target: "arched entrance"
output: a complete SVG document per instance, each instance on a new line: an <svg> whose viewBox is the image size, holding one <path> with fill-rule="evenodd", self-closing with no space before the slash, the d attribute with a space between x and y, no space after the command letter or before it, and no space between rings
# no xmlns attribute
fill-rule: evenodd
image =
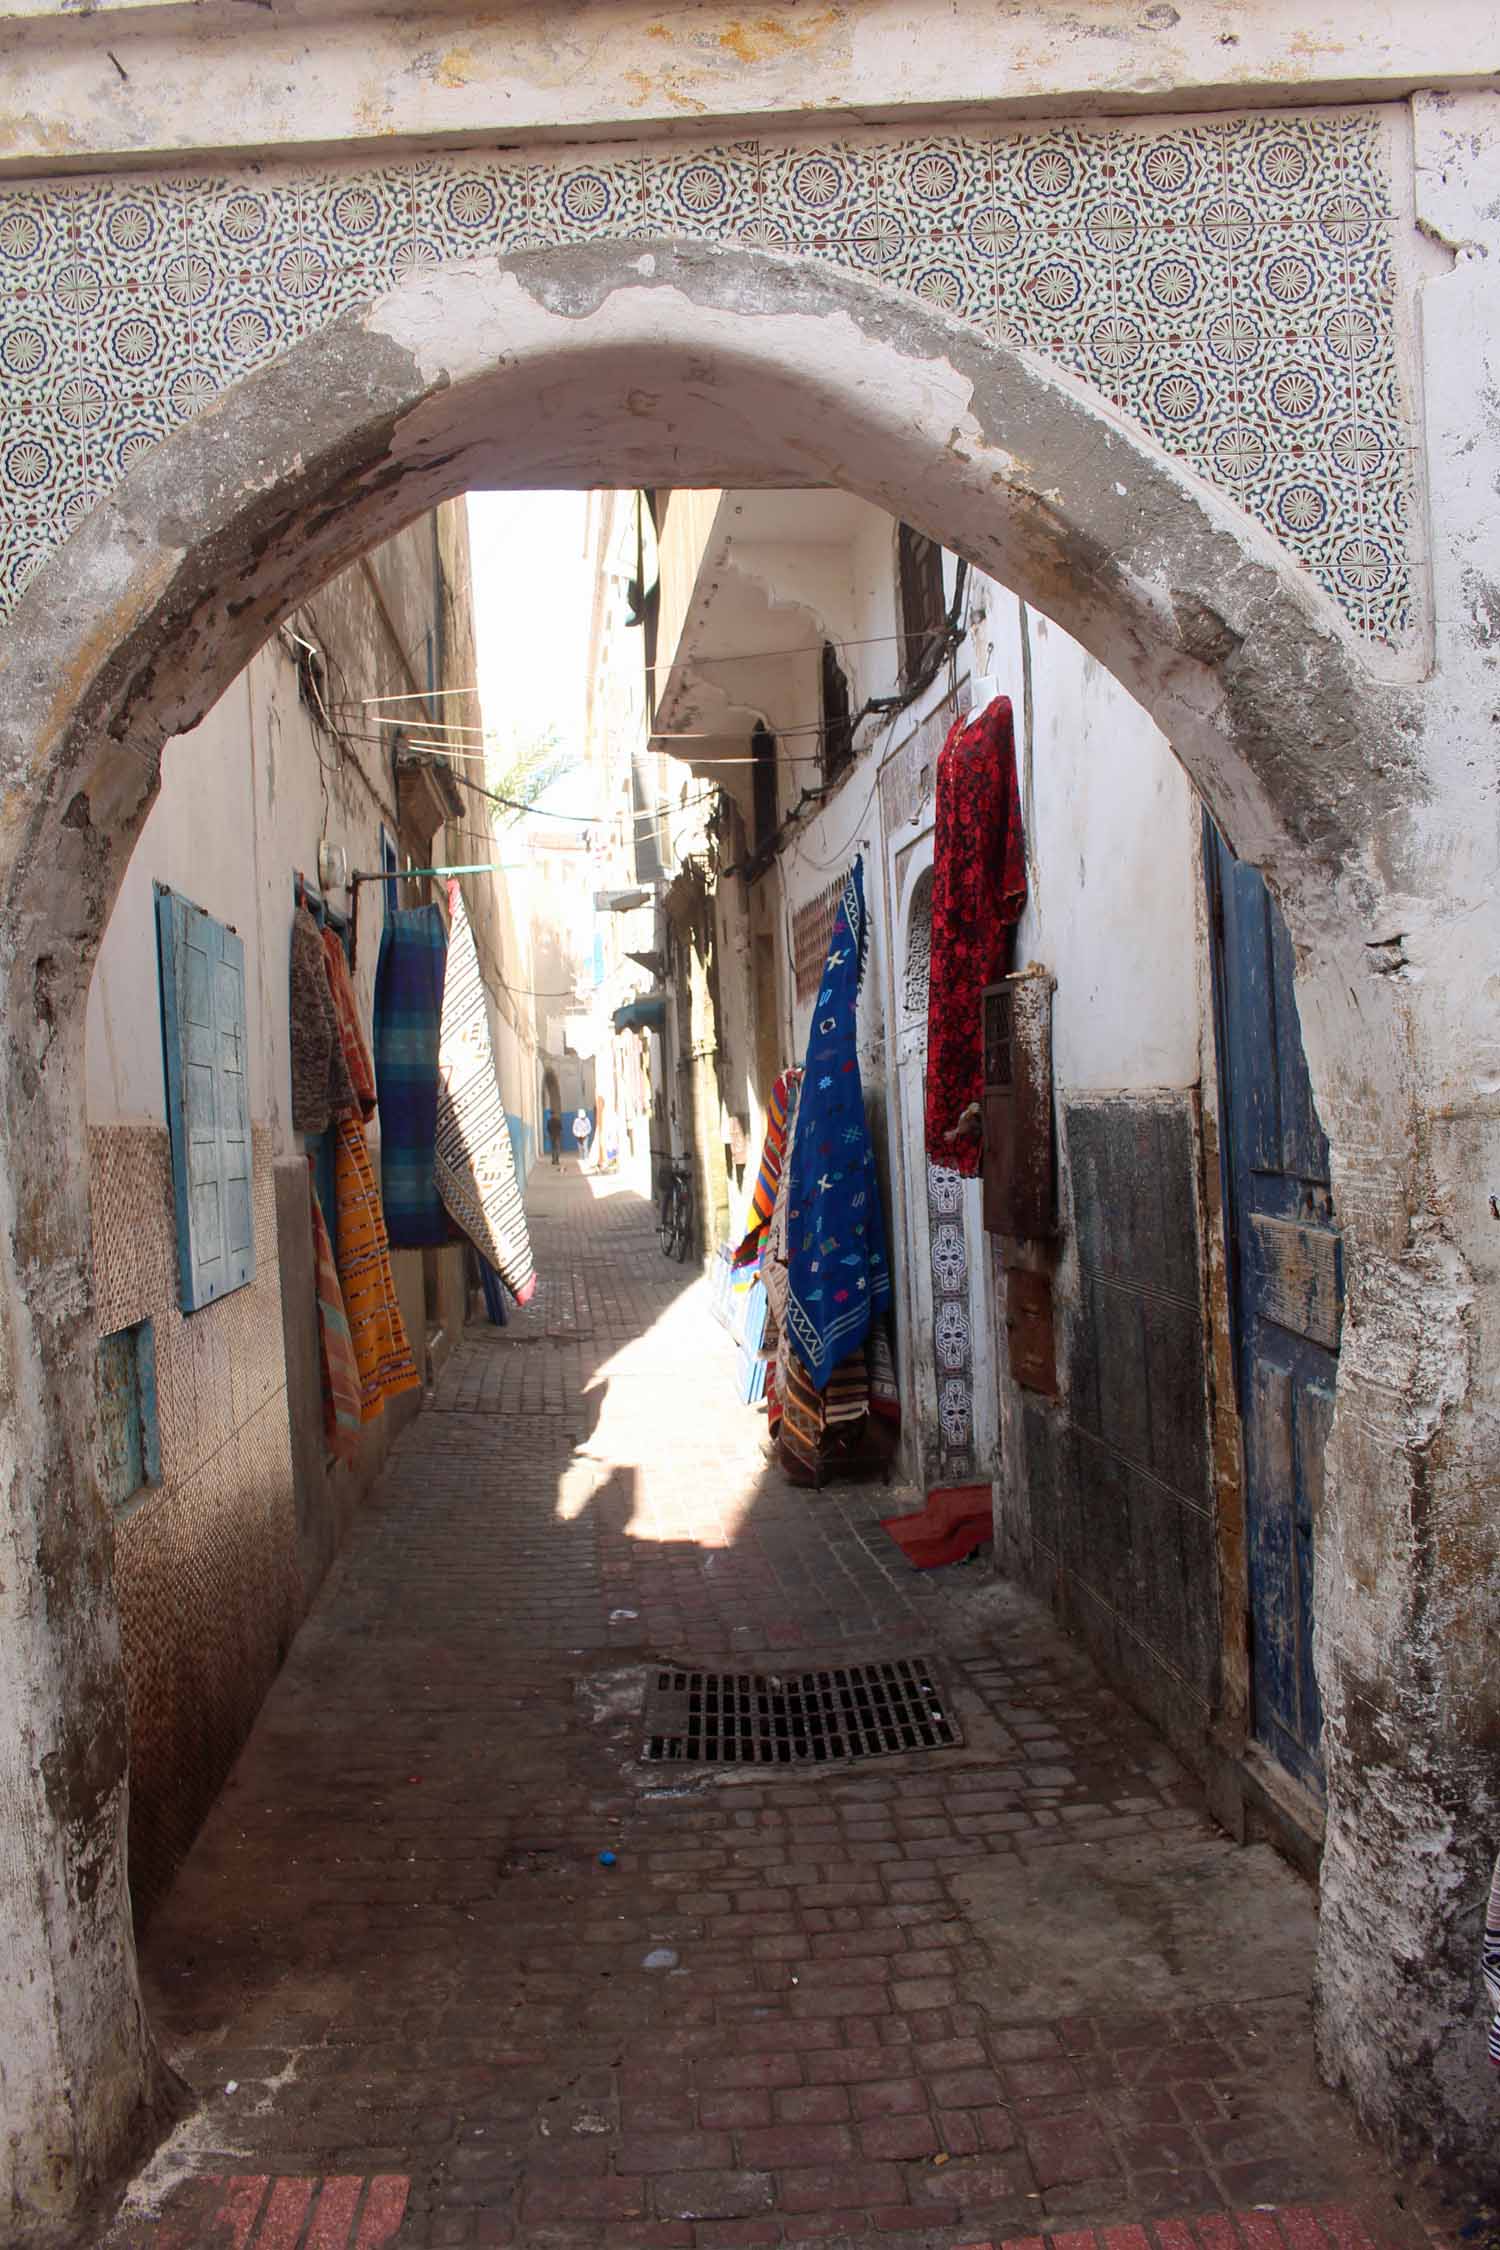
<svg viewBox="0 0 1500 2250"><path fill-rule="evenodd" d="M63 2208L113 2164L143 2115L155 2066L134 1983L122 1874L123 1735L107 1534L91 1495L92 1313L81 1082L83 1011L91 960L154 783L160 745L210 704L285 611L331 572L415 512L469 485L729 482L840 484L928 531L1059 619L1156 717L1227 833L1277 881L1297 943L1315 1083L1344 1186L1352 1314L1340 1399L1386 1380L1386 1362L1358 1347L1365 1274L1399 1286L1403 1242L1390 1233L1389 1150L1407 1145L1398 987L1356 988L1378 894L1370 835L1398 825L1411 767L1369 767L1367 745L1415 731L1411 698L1371 680L1337 611L1235 507L1041 360L855 281L749 250L624 241L413 271L394 292L296 343L149 451L40 572L16 609L0 668L5 820L0 889L7 1037L0 1066L5 1212L0 1308L9 1390L2 1429L10 1499L2 1676L23 1725L7 1740L1 1783L41 1876L11 1887L10 1984L32 2021L16 2057L18 2207ZM1378 2109L1383 2067L1360 2055L1346 2025L1386 1970L1353 1908L1378 1872L1358 1836L1370 1785L1368 1747L1344 1749L1344 1671L1360 1659L1337 1602L1325 1614L1320 1664L1330 1725L1331 1854L1342 1906L1324 1943L1331 2058ZM1331 1510L1344 1508L1344 1461L1359 1462L1358 1506L1400 1506L1411 1465L1398 1443L1357 1454L1358 1407L1333 1439ZM1439 1417L1443 1375L1412 1365Z"/></svg>

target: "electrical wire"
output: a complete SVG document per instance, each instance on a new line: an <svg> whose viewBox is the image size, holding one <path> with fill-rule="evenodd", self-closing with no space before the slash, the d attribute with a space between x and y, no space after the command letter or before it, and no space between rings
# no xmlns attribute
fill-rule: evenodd
<svg viewBox="0 0 1500 2250"><path fill-rule="evenodd" d="M899 632L840 639L830 636L829 641L778 648L727 653L719 656L697 655L686 659L683 668L694 669L709 665L728 665L805 654L820 655L826 645L839 650L906 642L927 637L926 633ZM476 685L431 691L429 696L419 692L408 694L385 694L359 699L359 707L369 708L377 704L405 701L425 701L436 697L449 698L465 695L479 697L480 689ZM677 669L677 659L643 666L640 670L648 676Z"/></svg>

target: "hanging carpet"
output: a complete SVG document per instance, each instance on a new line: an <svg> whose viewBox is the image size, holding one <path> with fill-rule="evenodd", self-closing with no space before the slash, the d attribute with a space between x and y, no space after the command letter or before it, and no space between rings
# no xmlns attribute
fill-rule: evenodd
<svg viewBox="0 0 1500 2250"><path fill-rule="evenodd" d="M309 1158L309 1185L325 1432L329 1452L337 1459L350 1462L357 1452L362 1419L361 1402L362 1388L332 1244L312 1176L312 1162Z"/></svg>
<svg viewBox="0 0 1500 2250"><path fill-rule="evenodd" d="M363 1119L369 1120L378 1105L374 1063L360 1023L357 1000L345 950L339 936L326 926L321 934L325 968L353 1098Z"/></svg>
<svg viewBox="0 0 1500 2250"><path fill-rule="evenodd" d="M749 1223L732 1261L737 1269L754 1263L761 1251L771 1221L782 1174L788 1136L789 1115L795 1105L796 1087L802 1073L794 1068L781 1074L774 1082L767 1105L766 1132L751 1204Z"/></svg>
<svg viewBox="0 0 1500 2250"><path fill-rule="evenodd" d="M999 696L971 722L955 721L938 761L936 777L926 1092L926 1150L932 1162L973 1178L981 1167L980 1115L983 1087L981 993L1009 969L1013 930L1026 902L1027 876L1010 699Z"/></svg>
<svg viewBox="0 0 1500 2250"><path fill-rule="evenodd" d="M354 1106L355 1093L349 1074L319 926L307 906L297 906L292 919L289 973L289 1025L292 1123L294 1130L313 1136L323 1134L334 1120Z"/></svg>
<svg viewBox="0 0 1500 2250"><path fill-rule="evenodd" d="M434 1170L438 1095L438 1064L448 940L439 906L388 911L381 937L374 1001L374 1045L381 1133L381 1177L386 1227L392 1247L415 1248L444 1245L452 1238Z"/></svg>
<svg viewBox="0 0 1500 2250"><path fill-rule="evenodd" d="M871 1326L890 1303L892 1291L878 1181L863 1100L856 1045L856 1005L868 938L861 858L854 859L834 919L822 980L813 1010L790 1163L786 1331L814 1389L825 1390L836 1366L859 1348Z"/></svg>
<svg viewBox="0 0 1500 2250"><path fill-rule="evenodd" d="M491 1035L487 1001L472 933L459 887L450 885L451 925L442 1005L435 1149L435 1183L447 1213L522 1306L535 1291L537 1275Z"/></svg>

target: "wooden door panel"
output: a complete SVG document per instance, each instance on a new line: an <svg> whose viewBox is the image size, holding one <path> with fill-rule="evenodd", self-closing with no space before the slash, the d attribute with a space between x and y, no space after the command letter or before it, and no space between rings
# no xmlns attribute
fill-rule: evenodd
<svg viewBox="0 0 1500 2250"><path fill-rule="evenodd" d="M1314 1576L1324 1451L1332 1412L1342 1306L1342 1252L1330 1194L1328 1150L1312 1097L1295 1002L1293 950L1282 917L1258 872L1239 864L1207 822L1204 859L1211 901L1226 1223L1229 1235L1232 1322L1246 1461L1246 1532L1254 1733L1281 1764L1315 1789L1321 1788L1321 1711L1313 1665Z"/></svg>

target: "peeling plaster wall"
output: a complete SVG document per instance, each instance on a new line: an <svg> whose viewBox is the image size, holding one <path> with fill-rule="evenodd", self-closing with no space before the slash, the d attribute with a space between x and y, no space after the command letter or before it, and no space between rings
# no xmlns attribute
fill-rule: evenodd
<svg viewBox="0 0 1500 2250"><path fill-rule="evenodd" d="M1493 2117L1474 1967L1490 1866L1500 1837L1496 1648L1500 1553L1496 1228L1489 1199L1500 1187L1500 993L1494 978L1500 647L1496 647L1494 513L1500 429L1500 101L1419 97L1412 105L1418 225L1449 255L1421 288L1422 375L1432 510L1436 670L1426 701L1425 781L1406 833L1381 854L1386 896L1364 948L1299 999L1324 1120L1333 1139L1335 1195L1369 1247L1353 1272L1345 1324L1316 1643L1329 1743L1330 1821L1322 1873L1321 2030L1324 2063L1382 2132L1476 2158L1493 2153ZM1355 1936L1376 1890L1391 1946L1378 1991L1358 1961ZM1394 1087L1390 1111L1360 1131L1346 1125L1383 1072ZM1366 1034L1353 1046L1335 1030L1340 984L1354 993Z"/></svg>
<svg viewBox="0 0 1500 2250"><path fill-rule="evenodd" d="M186 1855L356 1508L415 1403L404 1399L365 1431L355 1463L337 1466L326 1458L304 1139L291 1126L288 970L294 873L316 884L319 839L343 848L351 869L378 866L380 826L399 831L389 737L373 727L358 698L410 687L391 645L420 650L432 624L433 521L427 517L299 609L294 630L325 653L322 696L340 732L321 726L300 690L294 642L274 636L196 728L165 746L162 785L114 907L90 987L84 1040L99 1324L104 1335L146 1319L152 1323L161 1445L160 1478L127 1501L116 1521L115 1578L124 1653L131 1752L130 1883L137 1921L147 1918ZM181 1313L163 1076L154 883L177 889L245 939L249 1104L254 1125L256 1271L251 1284L186 1317ZM374 888L364 894L355 981L363 1022L370 1027L382 903ZM428 1323L422 1252L395 1256L404 1315L421 1363ZM472 638L463 550L451 552L450 653L472 673ZM436 1280L449 1327L463 1323L462 1278L455 1253L442 1252ZM495 887L474 883L486 940ZM438 527L451 538L463 517L448 509ZM329 905L346 911L348 894L330 890Z"/></svg>

